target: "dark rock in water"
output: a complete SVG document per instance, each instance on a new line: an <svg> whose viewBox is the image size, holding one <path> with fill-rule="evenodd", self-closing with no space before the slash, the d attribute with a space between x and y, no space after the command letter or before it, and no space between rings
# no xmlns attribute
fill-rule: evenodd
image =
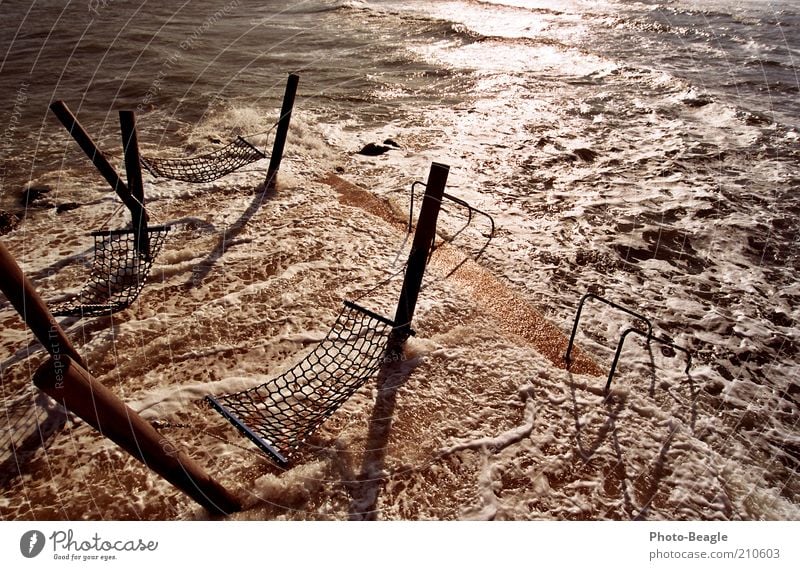
<svg viewBox="0 0 800 570"><path fill-rule="evenodd" d="M63 212L70 211L79 208L80 204L73 202L66 202L68 203L59 204L56 209L56 212L59 214Z"/></svg>
<svg viewBox="0 0 800 570"><path fill-rule="evenodd" d="M760 126L769 124L773 120L768 115L759 112L737 111L737 118L744 121L748 126Z"/></svg>
<svg viewBox="0 0 800 570"><path fill-rule="evenodd" d="M786 313L779 310L771 309L767 311L765 315L768 320L777 326L784 327L791 327L794 323L793 319L789 317Z"/></svg>
<svg viewBox="0 0 800 570"><path fill-rule="evenodd" d="M369 143L362 148L358 153L359 154L367 156L378 156L383 154L391 150L391 147L382 145L378 145L373 143Z"/></svg>
<svg viewBox="0 0 800 570"><path fill-rule="evenodd" d="M0 235L4 235L8 233L14 229L19 225L20 221L19 217L12 213L8 212L4 210L0 210Z"/></svg>
<svg viewBox="0 0 800 570"><path fill-rule="evenodd" d="M703 387L705 391L713 396L719 395L725 388L725 385L722 381L714 379L707 382Z"/></svg>
<svg viewBox="0 0 800 570"><path fill-rule="evenodd" d="M690 92L681 97L681 102L689 107L698 108L705 106L713 102L713 99L709 95L701 93Z"/></svg>
<svg viewBox="0 0 800 570"><path fill-rule="evenodd" d="M401 147L397 142L390 138L383 140L383 144L386 145L396 148L401 148Z"/></svg>
<svg viewBox="0 0 800 570"><path fill-rule="evenodd" d="M53 205L48 201L43 199L44 196L52 191L52 188L48 186L31 186L22 191L20 198L20 204L25 207L49 207Z"/></svg>
<svg viewBox="0 0 800 570"><path fill-rule="evenodd" d="M582 160L586 162L592 162L598 157L598 153L590 149L584 148L580 148L573 150L573 154Z"/></svg>

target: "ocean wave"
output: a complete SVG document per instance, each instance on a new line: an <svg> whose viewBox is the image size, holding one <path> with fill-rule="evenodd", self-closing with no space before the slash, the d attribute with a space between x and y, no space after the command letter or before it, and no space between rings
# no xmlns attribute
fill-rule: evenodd
<svg viewBox="0 0 800 570"><path fill-rule="evenodd" d="M528 13L550 15L558 16L566 14L566 12L559 10L542 6L536 7L504 2L496 2L488 0L465 0L465 3L500 9L507 9L516 10Z"/></svg>
<svg viewBox="0 0 800 570"><path fill-rule="evenodd" d="M321 14L330 12L347 11L369 11L373 9L371 5L367 2L362 0L317 0L311 1L301 2L287 7L280 12L284 14Z"/></svg>
<svg viewBox="0 0 800 570"><path fill-rule="evenodd" d="M139 122L142 149L172 156L270 128L280 105L284 66L304 66L277 193L266 197L252 194L264 178L262 162L210 185L189 185L145 177L146 197L154 217L176 226L137 305L108 319L65 321L98 379L132 402L176 394L159 409L159 426L189 449L212 449L207 460L224 484L251 494L247 518L350 518L368 511L383 518L716 519L798 518L797 438L793 434L800 399L796 308L799 302L797 131L774 123L775 99L740 97L738 92L757 92L760 84L723 85L730 71L742 83L753 68L718 66L720 53L698 50L692 62L675 49L692 44L671 28L636 30L623 22L652 22L636 2L626 14L546 13L501 33L525 8L474 0L470 18L444 17L439 3L318 2L291 7L324 17L286 18L301 39L263 55L260 48L285 40L285 27L264 27L249 45L229 44L247 55L198 84L219 46L199 40ZM386 201L388 212L407 212L409 181L423 177L432 159L452 165L447 190L494 214L498 229L473 272L484 280L439 277L435 260L451 246L475 253L485 241L474 226L436 253L416 318L417 334L395 412L385 462L364 451L377 393L372 385L355 395L310 441L303 464L279 474L197 401L205 389L255 382L296 357L329 324L343 296L369 289L394 269L407 241L399 228L326 182L332 170L361 185L363 196ZM9 483L1 514L7 518L194 518L191 504L158 478L143 489L126 458L79 421L31 452ZM52 207L35 210L4 239L48 300L80 286L88 272L89 228L125 226L131 220L63 129L48 119L28 175L81 205L58 215ZM603 398L603 378L566 371L519 332L536 305L565 332L585 291L600 293L653 317L658 334L694 351L695 366L641 342L626 345L609 398ZM24 440L42 411L21 398L42 355L8 305L2 303L4 406L20 419L13 437ZM150 70L114 92L124 75L105 69L112 87L68 91L86 128L108 149L121 148L113 105L132 102ZM578 342L603 367L609 363L626 320L594 306L584 314ZM401 146L375 159L353 153L365 143L391 138ZM440 216L441 237L454 236L466 217L445 206ZM364 456L379 478L357 477L349 467ZM34 132L46 113L46 102L32 96ZM704 15L686 15L678 29L703 29ZM2 148L22 154L30 140L14 137ZM397 297L389 290L375 304L393 309ZM520 302L497 301L499 283ZM783 70L766 64L770 86ZM482 11L500 18L481 28ZM236 25L217 30L241 37ZM181 393L179 384L201 389Z"/></svg>

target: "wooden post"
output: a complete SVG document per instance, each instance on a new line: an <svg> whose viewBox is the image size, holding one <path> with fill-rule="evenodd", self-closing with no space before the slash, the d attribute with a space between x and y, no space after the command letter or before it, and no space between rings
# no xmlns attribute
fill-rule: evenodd
<svg viewBox="0 0 800 570"><path fill-rule="evenodd" d="M56 101L49 106L52 111L105 179L132 213L139 208L138 203L132 197L128 188L85 130L80 124L63 101Z"/></svg>
<svg viewBox="0 0 800 570"><path fill-rule="evenodd" d="M135 234L135 246L138 251L147 258L149 258L149 241L147 232L148 216L146 211L139 151L134 112L121 110L119 116L124 151L126 172L129 192L136 202L138 207L131 210L132 224Z"/></svg>
<svg viewBox="0 0 800 570"><path fill-rule="evenodd" d="M84 362L3 243L0 241L0 288L51 356L34 374L34 384L68 409L75 413L210 511L219 514L227 514L240 510L241 506L237 499L204 473L201 468L175 447L106 388L87 373Z"/></svg>
<svg viewBox="0 0 800 570"><path fill-rule="evenodd" d="M298 74L290 74L287 81L280 115L275 137L266 180L265 185L265 189L270 190L275 188L277 181L277 176L282 158L289 127L291 117L299 78Z"/></svg>
<svg viewBox="0 0 800 570"><path fill-rule="evenodd" d="M67 358L57 362L49 358L36 372L33 379L35 385L71 412L76 414L148 467L214 514L226 515L241 510L241 505L238 499L205 473L199 465L162 436L154 428L73 360Z"/></svg>
<svg viewBox="0 0 800 570"><path fill-rule="evenodd" d="M400 297L395 316L395 328L393 332L394 340L402 342L410 335L411 325L429 254L434 241L439 212L449 172L449 166L434 162L431 166L412 247L409 257Z"/></svg>
<svg viewBox="0 0 800 570"><path fill-rule="evenodd" d="M45 349L55 359L60 359L68 356L85 367L85 363L59 325L51 314L46 304L41 298L36 291L4 244L0 242L0 288Z"/></svg>

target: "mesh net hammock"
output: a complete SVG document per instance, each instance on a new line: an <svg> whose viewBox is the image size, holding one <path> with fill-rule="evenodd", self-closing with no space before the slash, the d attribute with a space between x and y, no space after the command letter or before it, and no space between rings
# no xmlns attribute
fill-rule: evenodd
<svg viewBox="0 0 800 570"><path fill-rule="evenodd" d="M132 229L95 231L91 234L94 238L94 256L89 281L84 285L79 294L72 298L51 307L52 314L56 316L97 316L110 314L126 308L133 303L143 288L154 261L161 249L170 226L151 226L146 229L147 242L142 249L147 253L138 250L136 242L136 232Z"/></svg>
<svg viewBox="0 0 800 570"><path fill-rule="evenodd" d="M267 155L240 136L231 143L210 153L188 158L148 158L141 155L140 160L143 167L154 176L193 183L211 182L229 174L247 165L268 157Z"/></svg>
<svg viewBox="0 0 800 570"><path fill-rule="evenodd" d="M207 396L206 400L244 435L280 466L286 466L301 444L328 418L369 379L376 374L386 360L390 336L394 326L392 321L346 300L343 310L322 342L298 364L283 374L263 384L237 393L220 396Z"/></svg>

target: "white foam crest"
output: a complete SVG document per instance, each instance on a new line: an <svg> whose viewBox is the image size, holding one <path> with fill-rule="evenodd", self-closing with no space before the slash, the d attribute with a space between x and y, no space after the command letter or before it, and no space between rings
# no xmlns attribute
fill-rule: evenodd
<svg viewBox="0 0 800 570"><path fill-rule="evenodd" d="M798 444L790 423L796 418L793 320L800 288L789 263L774 264L752 244L790 214L791 160L770 157L771 145L795 141L798 135L737 111L729 99L708 93L665 70L641 69L564 46L564 33L592 33L567 15L546 41L506 42L497 37L472 42L457 38L413 49L426 60L469 75L470 92L366 129L356 116L321 126L315 113L300 105L294 117L277 193L259 204L252 191L264 179L265 162L211 184L197 186L147 178L147 197L159 220L176 224L139 303L108 320L84 320L70 329L99 379L152 421L193 426L168 432L249 500L243 519L349 518L375 512L379 518L580 519L798 519L800 514L790 493L794 471L762 457L789 457ZM577 376L554 366L521 339L504 333L462 286L438 279L423 292L405 361L387 385L367 384L311 440L303 462L279 475L224 421L196 405L205 394L235 391L262 383L322 338L345 294L366 290L386 276L404 241L400 232L362 209L341 203L335 191L315 180L340 165L346 177L405 210L410 181L424 178L432 159L452 165L447 190L494 214L499 230L481 262L522 300L541 307L567 332L580 295L590 289L640 309L654 320L658 332L699 353L688 376L682 355L670 359L637 338L626 344L608 399L604 393L605 377ZM203 516L158 478L138 479L145 472L79 422L56 434L47 450L34 450L28 470L10 485L0 504L12 518L60 516L60 511L35 506L68 501L101 518L190 518ZM78 233L102 226L118 204L85 185L87 173L64 172L57 193L88 204L72 212L36 211L4 239L47 294L78 287L87 277L86 253L92 243ZM190 129L187 154L269 126L275 112L243 104L217 110ZM577 342L606 370L628 318L590 306L585 311ZM5 305L2 346L14 357L3 363L3 384L15 397L31 380L24 346L32 339ZM393 138L403 147L380 157L352 156L363 144ZM395 388L390 429L373 415ZM483 243L474 227L456 245L472 252ZM450 209L441 216L442 232L451 235L461 218ZM365 304L393 308L394 290L370 297ZM483 32L502 36L500 18L487 22ZM530 36L546 33L541 18L531 18ZM129 222L125 211L111 219L112 228ZM486 8L471 2L470 18ZM92 458L73 470L76 456ZM127 490L130 504L114 503ZM75 489L63 498L65 480ZM38 477L48 467L53 480Z"/></svg>
<svg viewBox="0 0 800 570"><path fill-rule="evenodd" d="M129 407L139 413L141 417L149 421L171 417L185 408L188 402L195 402L201 400L206 396L227 393L232 393L251 388L267 381L268 377L253 376L239 377L235 376L214 382L189 384L178 387L170 386L158 389L142 396L135 400L128 403Z"/></svg>

